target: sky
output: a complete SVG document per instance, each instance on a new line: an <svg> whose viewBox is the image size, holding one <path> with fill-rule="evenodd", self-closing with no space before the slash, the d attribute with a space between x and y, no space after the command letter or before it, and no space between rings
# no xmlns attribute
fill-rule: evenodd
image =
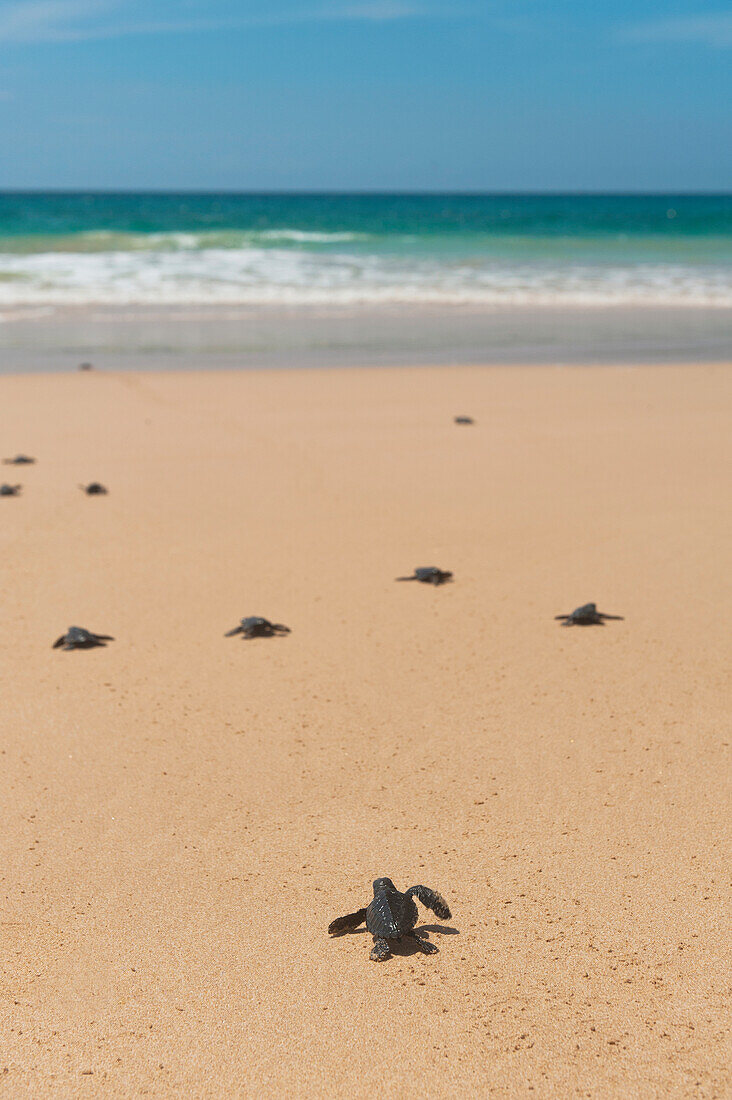
<svg viewBox="0 0 732 1100"><path fill-rule="evenodd" d="M0 0L0 188L309 191L731 191L732 184L732 9L718 0L41 0Z"/></svg>

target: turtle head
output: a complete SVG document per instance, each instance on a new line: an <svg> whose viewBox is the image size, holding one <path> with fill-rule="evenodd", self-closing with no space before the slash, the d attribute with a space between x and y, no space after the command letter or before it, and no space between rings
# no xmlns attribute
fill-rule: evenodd
<svg viewBox="0 0 732 1100"><path fill-rule="evenodd" d="M373 885L374 896L383 891L388 890L396 891L396 888L393 883L392 880L386 877L375 879Z"/></svg>

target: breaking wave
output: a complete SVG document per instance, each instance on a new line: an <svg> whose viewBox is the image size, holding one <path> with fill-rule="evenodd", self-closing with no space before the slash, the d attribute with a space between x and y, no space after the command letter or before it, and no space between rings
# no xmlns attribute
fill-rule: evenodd
<svg viewBox="0 0 732 1100"><path fill-rule="evenodd" d="M0 251L0 307L23 305L144 304L255 304L356 306L360 304L579 305L732 306L732 268L728 265L657 262L582 262L547 258L522 260L471 255L463 258L415 251L409 254L369 249L367 240L354 234L316 234L279 230L260 234L260 244L240 241L223 243L218 233L207 234L204 248L199 234L175 233L139 235L125 234L125 248L118 247L120 233L85 234L84 250ZM327 249L312 247L326 237ZM300 247L281 247L283 240ZM262 237L273 244L262 247Z"/></svg>

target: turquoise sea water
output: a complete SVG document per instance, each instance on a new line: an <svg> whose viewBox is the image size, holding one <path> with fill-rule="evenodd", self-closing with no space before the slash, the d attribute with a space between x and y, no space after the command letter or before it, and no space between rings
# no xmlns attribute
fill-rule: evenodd
<svg viewBox="0 0 732 1100"><path fill-rule="evenodd" d="M0 315L14 306L106 304L252 304L356 306L386 304L689 305L732 306L732 196L407 195L66 194L0 193Z"/></svg>

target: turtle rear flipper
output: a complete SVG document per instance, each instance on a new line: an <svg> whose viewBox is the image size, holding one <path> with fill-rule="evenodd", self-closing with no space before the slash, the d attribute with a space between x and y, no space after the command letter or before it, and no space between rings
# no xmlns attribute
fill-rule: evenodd
<svg viewBox="0 0 732 1100"><path fill-rule="evenodd" d="M272 629L274 633L288 634L291 632L290 628L283 624L279 624L275 623L277 624L272 624Z"/></svg>
<svg viewBox="0 0 732 1100"><path fill-rule="evenodd" d="M419 950L426 954L430 954L437 953L439 950L436 945L423 938L415 932L407 933L407 938L415 944Z"/></svg>
<svg viewBox="0 0 732 1100"><path fill-rule="evenodd" d="M391 951L387 939L374 935L374 945L370 954L371 961L384 961L391 956Z"/></svg>
<svg viewBox="0 0 732 1100"><path fill-rule="evenodd" d="M357 928L366 920L366 908L362 908L357 912L340 917L331 922L328 928L329 934L336 934Z"/></svg>
<svg viewBox="0 0 732 1100"><path fill-rule="evenodd" d="M406 891L406 895L416 897L421 901L424 906L432 911L441 919L447 919L451 918L451 912L444 898L437 892L422 885L416 885Z"/></svg>

